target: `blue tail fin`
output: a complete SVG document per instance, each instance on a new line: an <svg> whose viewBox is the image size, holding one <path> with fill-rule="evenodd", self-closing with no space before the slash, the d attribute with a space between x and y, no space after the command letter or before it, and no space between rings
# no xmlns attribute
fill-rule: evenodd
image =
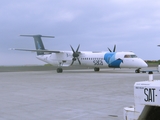
<svg viewBox="0 0 160 120"><path fill-rule="evenodd" d="M22 36L29 37L33 37L34 39L36 50L45 50L45 48L42 40L41 37L54 38L54 36L49 36L35 35L19 35ZM37 55L44 55L44 52L37 51Z"/></svg>

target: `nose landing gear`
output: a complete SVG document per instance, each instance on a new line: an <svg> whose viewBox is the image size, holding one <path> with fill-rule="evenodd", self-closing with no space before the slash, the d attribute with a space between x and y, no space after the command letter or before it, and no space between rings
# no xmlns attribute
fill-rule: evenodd
<svg viewBox="0 0 160 120"><path fill-rule="evenodd" d="M140 73L140 69L142 68L139 68L135 70L135 73Z"/></svg>

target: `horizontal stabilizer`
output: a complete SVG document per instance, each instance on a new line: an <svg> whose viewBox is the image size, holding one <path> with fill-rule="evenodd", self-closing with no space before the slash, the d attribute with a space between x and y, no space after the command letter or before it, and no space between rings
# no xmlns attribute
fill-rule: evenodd
<svg viewBox="0 0 160 120"><path fill-rule="evenodd" d="M38 52L46 52L49 53L47 52L52 53L60 53L60 51L47 50L37 50L25 49L20 49L12 48L9 50L16 50L21 51L25 51Z"/></svg>
<svg viewBox="0 0 160 120"><path fill-rule="evenodd" d="M19 36L30 37L43 37L52 38L56 38L53 36L48 36L36 35L21 35Z"/></svg>

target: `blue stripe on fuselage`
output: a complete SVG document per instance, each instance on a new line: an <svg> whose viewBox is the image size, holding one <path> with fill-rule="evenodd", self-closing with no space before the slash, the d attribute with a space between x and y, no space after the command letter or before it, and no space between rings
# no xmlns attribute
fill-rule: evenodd
<svg viewBox="0 0 160 120"><path fill-rule="evenodd" d="M105 60L109 67L120 68L120 65L123 61L124 60L118 59L115 58L116 53L114 52L109 52L111 53L106 53L104 56L104 60Z"/></svg>
<svg viewBox="0 0 160 120"><path fill-rule="evenodd" d="M106 53L104 56L104 60L105 60L107 64L110 64L112 60L113 62L115 59L115 53L111 52L110 53Z"/></svg>

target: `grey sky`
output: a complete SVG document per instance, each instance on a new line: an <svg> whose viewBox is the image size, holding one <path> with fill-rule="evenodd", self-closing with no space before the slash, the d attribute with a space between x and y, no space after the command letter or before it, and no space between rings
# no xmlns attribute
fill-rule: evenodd
<svg viewBox="0 0 160 120"><path fill-rule="evenodd" d="M136 53L140 58L147 60L160 60L160 48L157 47L157 44L160 44L160 0L98 0L58 0L29 0L25 1L17 0L12 1L10 0L6 0L0 3L0 32L1 30L0 40L1 60L0 65L16 65L41 64L45 64L35 58L36 54L30 52L10 51L9 48L24 48L35 49L34 46L33 38L27 38L18 36L21 34L33 34L52 35L56 37L53 39L45 38L43 41L47 49L56 50L70 50L70 44L76 49L79 43L81 45L80 50L103 51L108 50L108 47L112 49L115 43L117 46L117 51L132 51Z"/></svg>

